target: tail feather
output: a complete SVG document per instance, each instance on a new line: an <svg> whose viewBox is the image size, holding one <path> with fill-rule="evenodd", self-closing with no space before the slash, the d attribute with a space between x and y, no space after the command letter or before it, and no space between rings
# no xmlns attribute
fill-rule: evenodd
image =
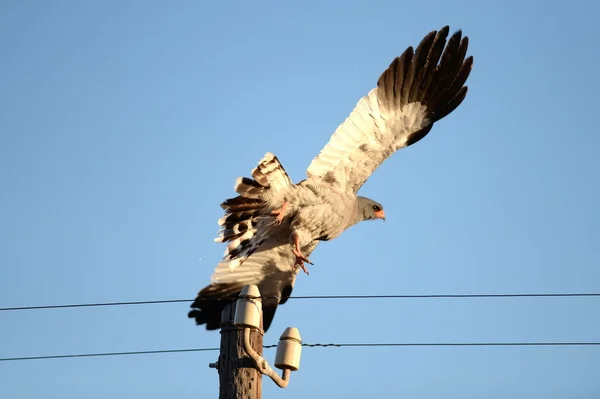
<svg viewBox="0 0 600 399"><path fill-rule="evenodd" d="M217 238L214 239L215 242L228 242L240 237L249 230L256 228L258 223L256 218L248 218L250 219L243 220L235 224L229 226L223 229Z"/></svg>
<svg viewBox="0 0 600 399"><path fill-rule="evenodd" d="M238 255L245 247L249 245L251 240L255 235L257 231L256 229L251 229L242 234L238 237L232 240L227 246L226 250L225 255L227 259L231 259Z"/></svg>
<svg viewBox="0 0 600 399"><path fill-rule="evenodd" d="M263 195L265 191L269 186L264 186L257 181L246 177L241 177L236 180L236 184L234 188L237 193L246 198L259 199L262 193Z"/></svg>
<svg viewBox="0 0 600 399"><path fill-rule="evenodd" d="M258 216L258 214L254 209L249 211L242 211L225 215L219 219L217 223L223 228L231 227L239 223L250 219L254 216Z"/></svg>
<svg viewBox="0 0 600 399"><path fill-rule="evenodd" d="M244 177L237 178L234 189L239 195L221 202L221 206L226 214L217 223L222 227L214 242L228 242L224 255L224 260L236 260L230 265L233 269L238 266L261 246L269 229L268 224L270 209L270 202L279 190L292 186L291 180L275 155L271 153L267 153L252 171L252 178Z"/></svg>
<svg viewBox="0 0 600 399"><path fill-rule="evenodd" d="M277 189L292 185L291 180L285 170L276 156L269 152L263 157L256 168L252 172L252 177L260 184L266 187Z"/></svg>
<svg viewBox="0 0 600 399"><path fill-rule="evenodd" d="M224 209L226 213L235 213L243 211L256 210L262 208L264 205L264 201L260 199L256 198L251 198L245 197L240 195L236 197L228 199L221 203L220 206Z"/></svg>

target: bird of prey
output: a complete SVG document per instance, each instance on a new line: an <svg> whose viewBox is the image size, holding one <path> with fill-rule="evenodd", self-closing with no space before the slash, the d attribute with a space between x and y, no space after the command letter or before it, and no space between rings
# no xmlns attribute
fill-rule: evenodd
<svg viewBox="0 0 600 399"><path fill-rule="evenodd" d="M312 264L308 258L319 242L333 239L358 222L385 218L383 206L374 200L356 194L379 165L399 149L412 145L427 135L435 123L449 114L459 106L467 94L465 83L472 68L473 57L466 57L468 38L459 31L448 37L450 28L446 26L425 36L415 50L410 46L388 66L379 78L376 87L360 100L347 118L336 130L326 145L308 166L306 179L294 185L275 154L267 153L252 172L252 178L239 177L234 185L238 195L221 203L226 214L218 221L222 231L214 241L228 243L224 257L213 273L210 284L201 290L192 304L188 316L209 330L218 329L223 308L238 295L245 285L256 284L263 298L263 329L267 331L273 319L277 306L286 302L291 293L299 270L308 271L305 264Z"/></svg>

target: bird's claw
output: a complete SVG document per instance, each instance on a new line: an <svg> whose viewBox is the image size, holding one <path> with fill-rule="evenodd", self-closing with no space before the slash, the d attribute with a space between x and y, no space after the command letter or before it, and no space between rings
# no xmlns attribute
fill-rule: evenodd
<svg viewBox="0 0 600 399"><path fill-rule="evenodd" d="M309 273L305 265L303 260L299 258L297 258L295 265L296 266L300 266L304 272L308 275L309 275ZM313 263L307 262L311 264Z"/></svg>
<svg viewBox="0 0 600 399"><path fill-rule="evenodd" d="M281 208L271 211L271 215L276 217L274 221L274 226L278 226L282 223L288 208L288 204L286 200L284 202L281 207Z"/></svg>
<svg viewBox="0 0 600 399"><path fill-rule="evenodd" d="M299 252L294 251L294 254L296 257L295 261L294 266L300 266L304 272L308 275L309 275L309 273L304 263L307 263L311 265L314 265L310 260L301 253Z"/></svg>
<svg viewBox="0 0 600 399"><path fill-rule="evenodd" d="M292 242L292 252L295 257L294 267L299 265L308 276L310 274L304 264L307 263L313 265L313 263L302 253L301 248L299 234L295 231L293 231L290 237Z"/></svg>

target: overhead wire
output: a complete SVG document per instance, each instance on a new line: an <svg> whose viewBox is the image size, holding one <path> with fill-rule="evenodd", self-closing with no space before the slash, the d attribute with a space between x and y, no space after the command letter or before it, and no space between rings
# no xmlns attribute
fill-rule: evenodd
<svg viewBox="0 0 600 399"><path fill-rule="evenodd" d="M548 347L581 346L600 346L600 342L437 342L429 343L334 343L324 344L318 343L314 344L302 343L302 347L334 347L338 348L359 347L500 347L514 346L517 347L537 347L544 346ZM46 360L73 358L96 357L159 354L197 352L219 351L219 347L210 347L206 348L196 348L153 350L140 351L118 352L84 353L41 356L12 357L0 358L0 362L17 361ZM265 349L275 348L278 345L265 345Z"/></svg>
<svg viewBox="0 0 600 399"><path fill-rule="evenodd" d="M302 300L349 299L423 299L427 298L434 299L471 298L540 298L563 297L600 297L600 293L512 293L507 294L413 294L373 295L323 295L291 296L287 299ZM126 306L177 303L183 303L192 302L194 299L168 299L166 300L126 301L110 302L84 303L53 305L18 306L14 307L1 307L0 311L18 311L73 308L90 307ZM276 296L263 296L262 299L282 299L282 297ZM231 299L222 299L231 301Z"/></svg>
<svg viewBox="0 0 600 399"><path fill-rule="evenodd" d="M430 298L434 299L469 298L539 298L562 297L600 297L600 293L515 293L511 294L404 294L382 295L324 295L290 296L289 299L311 300L334 299L412 299ZM302 343L303 347L422 347L426 346L436 347L487 346L491 347L498 346L599 346L600 342L469 342L463 343L346 343L312 344ZM12 357L0 358L0 362L34 360L42 360L93 357L139 355L215 351L220 348L188 348L184 349L150 350L140 351L68 354L41 356ZM45 305L10 307L1 307L0 311L16 311L94 307L123 306L180 303L191 302L191 299L170 299L164 300L130 301L66 304L60 305ZM265 349L274 348L277 344L264 346ZM282 297L269 297L265 296L261 299L273 298L280 299Z"/></svg>

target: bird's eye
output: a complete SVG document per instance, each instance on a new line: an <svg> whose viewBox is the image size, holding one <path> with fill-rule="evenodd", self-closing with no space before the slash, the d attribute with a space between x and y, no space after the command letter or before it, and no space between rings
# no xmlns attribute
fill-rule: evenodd
<svg viewBox="0 0 600 399"><path fill-rule="evenodd" d="M381 208L377 205L373 205L373 210L376 211L376 212L381 210Z"/></svg>

